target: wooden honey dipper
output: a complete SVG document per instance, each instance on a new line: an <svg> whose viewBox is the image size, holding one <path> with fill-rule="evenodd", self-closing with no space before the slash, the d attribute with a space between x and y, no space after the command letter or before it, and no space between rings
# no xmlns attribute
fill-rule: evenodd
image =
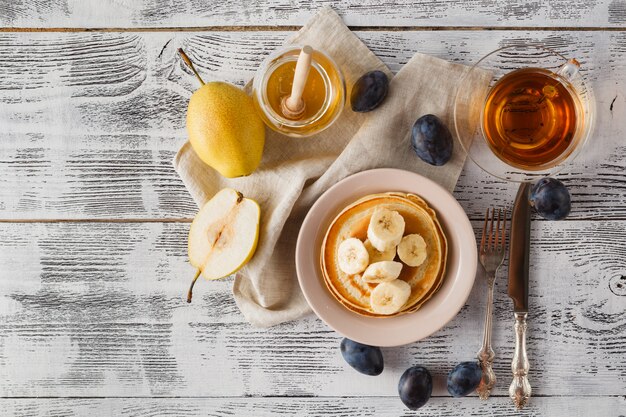
<svg viewBox="0 0 626 417"><path fill-rule="evenodd" d="M312 46L306 45L302 49L297 60L291 93L289 96L286 96L281 99L281 109L286 118L293 119L297 119L303 115L306 106L302 98L302 96L310 70L313 50Z"/></svg>

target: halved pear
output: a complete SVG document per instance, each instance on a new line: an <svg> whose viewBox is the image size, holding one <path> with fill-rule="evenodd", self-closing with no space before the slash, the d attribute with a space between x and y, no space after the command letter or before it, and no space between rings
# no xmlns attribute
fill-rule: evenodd
<svg viewBox="0 0 626 417"><path fill-rule="evenodd" d="M191 302L192 290L196 280L200 274L208 280L223 278L237 271L251 259L256 249L258 240L260 219L260 208L256 201L246 198L239 192L229 188L225 188L220 191L201 208L195 217L190 228L188 242L188 252L190 263L198 268L198 272L194 278L189 290L187 302Z"/></svg>

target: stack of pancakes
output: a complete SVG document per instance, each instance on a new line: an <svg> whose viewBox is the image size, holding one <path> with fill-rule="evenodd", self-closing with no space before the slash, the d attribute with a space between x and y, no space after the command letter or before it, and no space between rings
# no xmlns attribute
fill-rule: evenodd
<svg viewBox="0 0 626 417"><path fill-rule="evenodd" d="M447 256L447 241L435 212L419 197L413 194L390 192L366 196L346 207L332 222L323 241L320 260L323 277L328 289L335 299L348 309L361 315L377 317L391 317L416 311L435 294L443 282ZM367 237L367 230L373 211L380 207L399 212L405 220L405 235L417 233L423 237L427 245L427 258L419 267L410 267L404 263L399 279L403 280L411 286L411 295L400 311L390 315L375 314L370 305L370 294L377 284L364 282L359 274L349 276L338 267L338 246L345 240L353 237L365 241Z"/></svg>

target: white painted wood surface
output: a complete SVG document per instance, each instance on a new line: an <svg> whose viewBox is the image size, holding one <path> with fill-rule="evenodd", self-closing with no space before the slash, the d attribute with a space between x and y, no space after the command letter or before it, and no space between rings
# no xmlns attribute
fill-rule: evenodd
<svg viewBox="0 0 626 417"><path fill-rule="evenodd" d="M289 32L255 32L233 33L40 33L0 34L0 124L5 135L0 147L4 157L0 164L0 219L109 218L191 218L197 209L173 170L171 160L186 137L184 126L186 102L198 83L174 52L180 45L186 49L207 80L227 80L243 86L262 59L281 43ZM505 44L530 40L543 42L567 55L578 58L595 91L597 105L596 130L579 163L561 177L571 189L575 203L572 218L626 217L626 129L623 116L626 112L626 32L490 31L488 39L481 31L407 32L367 32L356 32L395 72L417 51L462 63L471 64L490 51ZM512 201L516 187L492 180L469 163L458 184L456 194L472 218L481 218L487 205L494 201L502 204Z"/></svg>
<svg viewBox="0 0 626 417"><path fill-rule="evenodd" d="M0 22L7 32L0 34L0 356L0 416L60 416L331 415L380 416L411 415L397 399L397 381L406 366L425 364L435 376L435 398L418 415L626 416L626 364L626 6L623 0L522 2L513 1L377 2L332 2L350 25L367 27L356 32L395 72L417 51L468 64L493 49L510 42L539 41L580 60L597 96L597 130L579 163L561 177L572 192L574 208L568 221L533 223L529 349L534 396L530 408L519 414L505 398L513 346L505 275L496 283L495 370L501 382L490 401L448 398L443 379L454 363L473 358L481 340L484 284L480 277L464 309L448 326L426 340L401 348L385 349L386 371L376 379L359 375L344 364L337 349L340 337L313 316L264 331L245 324L230 295L231 279L200 284L192 306L183 301L191 270L186 258L186 232L196 207L170 165L174 154L185 139L183 114L196 81L176 57L176 47L185 47L207 79L222 79L242 85L266 55L281 43L293 25L301 25L325 1L209 2L55 0L48 2L0 1ZM468 163L454 193L478 228L487 205L511 203L516 187L491 179ZM57 27L77 28L77 32L32 30ZM471 30L467 28L503 27L507 30ZM86 32L84 28L110 28L99 32Z"/></svg>
<svg viewBox="0 0 626 417"><path fill-rule="evenodd" d="M185 243L187 223L10 223L0 224L4 244L0 267L2 283L0 339L3 346L0 386L5 397L189 396L226 397L253 396L394 396L399 375L411 364L424 364L438 377L435 395L446 395L442 378L459 361L471 359L480 343L485 283L479 278L465 309L447 326L428 339L405 347L384 349L387 368L377 379L358 375L344 364L338 349L340 337L314 317L266 330L253 328L244 321L231 298L231 280L199 283L192 305L184 303L185 290L194 270L187 262ZM626 285L618 289L626 264L626 247L610 243L626 236L626 224L621 221L571 221L563 222L535 222L533 229L531 306L529 351L533 364L530 372L536 396L621 395L626 391L624 355L626 351ZM503 382L508 379L513 348L510 303L506 295L506 278L502 275L497 282L495 340L498 355L494 369ZM501 383L494 393L505 396L507 386Z"/></svg>
<svg viewBox="0 0 626 417"><path fill-rule="evenodd" d="M359 398L282 398L202 398L152 399L121 398L107 399L16 399L5 401L7 413L22 416L89 416L103 414L122 417L185 416L183 417L238 415L260 417L267 417L279 415L318 417L346 417L351 416L376 417L410 417L418 415L429 415L424 412L412 412L408 410L399 410L396 398L382 397L368 398L366 402ZM588 396L575 399L560 397L544 398L534 398L528 408L520 412L510 407L508 399L502 398L493 398L488 402L479 402L474 398L475 406L469 406L468 401L448 398L433 398L430 403L437 416L446 417L480 417L494 414L502 417L541 416L554 416L558 415L577 416L598 416L617 417L623 415L626 402L622 397L599 397Z"/></svg>
<svg viewBox="0 0 626 417"><path fill-rule="evenodd" d="M547 0L543 1L511 0L489 0L475 1L453 0L394 0L383 2L372 0L225 0L221 1L183 0L54 0L46 1L6 0L0 3L0 22L3 26L20 27L124 28L159 27L198 27L232 25L276 26L301 25L320 7L330 5L342 15L349 26L416 26L420 27L467 26L564 27L620 27L626 23L626 8L622 0Z"/></svg>

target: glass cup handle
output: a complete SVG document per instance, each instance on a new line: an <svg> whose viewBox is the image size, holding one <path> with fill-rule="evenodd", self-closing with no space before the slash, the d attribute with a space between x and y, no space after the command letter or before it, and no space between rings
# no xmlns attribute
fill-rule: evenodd
<svg viewBox="0 0 626 417"><path fill-rule="evenodd" d="M578 72L580 68L580 63L575 59L571 59L565 63L557 72L558 76L559 75L570 82Z"/></svg>

